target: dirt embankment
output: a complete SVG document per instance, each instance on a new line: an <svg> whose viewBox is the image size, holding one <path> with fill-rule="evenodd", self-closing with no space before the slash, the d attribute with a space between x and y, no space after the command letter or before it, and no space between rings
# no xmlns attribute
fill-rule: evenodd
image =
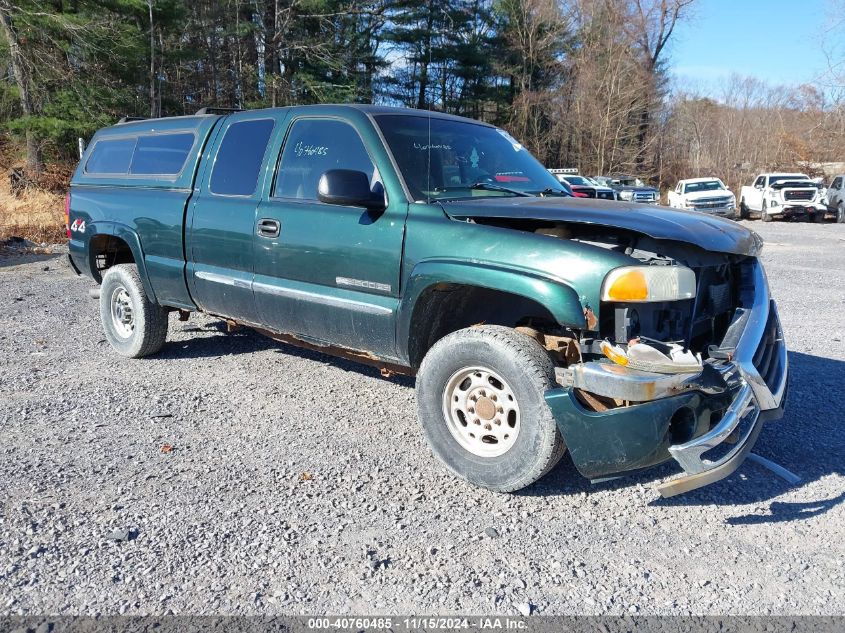
<svg viewBox="0 0 845 633"><path fill-rule="evenodd" d="M21 161L17 161L0 147L0 240L15 237L23 238L39 243L54 243L65 240L64 214L65 196L73 167L65 164L52 164L47 166L42 174L36 177L24 174L22 179L19 165Z"/></svg>

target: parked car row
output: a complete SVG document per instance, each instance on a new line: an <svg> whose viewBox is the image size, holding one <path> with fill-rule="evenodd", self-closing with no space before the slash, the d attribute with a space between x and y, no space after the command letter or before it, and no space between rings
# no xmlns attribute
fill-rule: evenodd
<svg viewBox="0 0 845 633"><path fill-rule="evenodd" d="M570 189L575 197L595 198L611 200L618 200L645 203L658 203L660 195L657 189L648 185L640 179L632 176L596 176L592 178L580 175L577 169L571 168L554 168L549 170L560 182Z"/></svg>
<svg viewBox="0 0 845 633"><path fill-rule="evenodd" d="M732 219L759 218L766 223L778 218L785 219L800 218L822 223L828 211L835 214L837 222L845 223L845 174L836 177L827 189L821 179L813 179L802 173L765 173L757 176L752 185L741 187L739 200L718 177L705 177L680 180L668 194L668 207L697 211ZM632 176L600 176L589 178L578 174L578 169L563 168L548 170L577 197L600 198L642 203L659 204L660 192L640 179Z"/></svg>

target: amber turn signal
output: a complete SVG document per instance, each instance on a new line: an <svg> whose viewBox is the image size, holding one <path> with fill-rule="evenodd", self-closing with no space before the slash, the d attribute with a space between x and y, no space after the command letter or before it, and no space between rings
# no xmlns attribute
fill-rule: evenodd
<svg viewBox="0 0 845 633"><path fill-rule="evenodd" d="M648 285L644 273L637 269L633 269L618 276L614 279L606 291L607 300L614 301L645 301L648 297Z"/></svg>

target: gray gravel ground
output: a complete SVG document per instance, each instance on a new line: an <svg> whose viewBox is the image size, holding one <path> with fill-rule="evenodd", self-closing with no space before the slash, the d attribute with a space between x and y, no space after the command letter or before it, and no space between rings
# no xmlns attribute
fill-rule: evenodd
<svg viewBox="0 0 845 633"><path fill-rule="evenodd" d="M274 343L248 331L225 335L212 318L172 321L169 342L157 358L125 361L111 352L100 329L96 303L86 295L91 282L74 276L60 256L0 259L0 614L503 613L586 614L840 614L845 612L845 507L843 386L845 368L845 224L753 223L767 242L764 256L791 349L792 383L787 417L765 428L756 450L804 477L794 488L750 461L724 482L674 499L661 500L652 485L675 472L669 465L644 475L593 486L579 476L567 458L546 478L521 494L500 495L473 488L449 476L430 455L416 423L412 380L379 378L377 371Z"/></svg>

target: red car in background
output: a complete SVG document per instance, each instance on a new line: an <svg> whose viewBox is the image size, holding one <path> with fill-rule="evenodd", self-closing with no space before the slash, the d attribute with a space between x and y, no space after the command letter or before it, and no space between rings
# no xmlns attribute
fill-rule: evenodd
<svg viewBox="0 0 845 633"><path fill-rule="evenodd" d="M610 200L617 200L616 193L612 188L603 186L589 178L579 175L574 169L550 169L549 171L563 184L568 185L575 197L586 198L596 198Z"/></svg>

